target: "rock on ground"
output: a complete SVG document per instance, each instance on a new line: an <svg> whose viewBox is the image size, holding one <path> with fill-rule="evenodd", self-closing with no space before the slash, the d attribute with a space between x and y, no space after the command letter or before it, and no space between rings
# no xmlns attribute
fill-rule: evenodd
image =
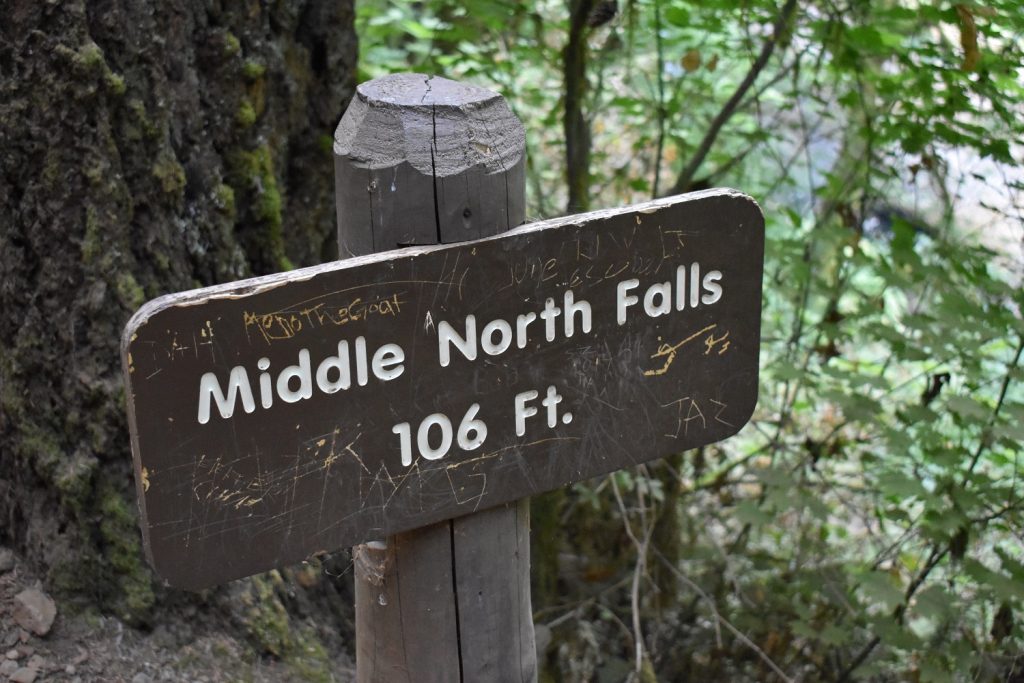
<svg viewBox="0 0 1024 683"><path fill-rule="evenodd" d="M46 635L50 630L56 616L56 606L53 600L43 592L35 588L27 588L14 597L14 619L19 626L40 636Z"/></svg>

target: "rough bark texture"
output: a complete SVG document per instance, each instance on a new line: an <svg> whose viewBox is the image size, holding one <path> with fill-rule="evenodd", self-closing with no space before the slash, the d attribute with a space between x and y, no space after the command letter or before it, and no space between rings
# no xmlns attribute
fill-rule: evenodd
<svg viewBox="0 0 1024 683"><path fill-rule="evenodd" d="M256 2L236 3L142 0L46 3L35 0L7 0L0 10L0 451L0 544L14 547L58 596L138 622L151 621L165 605L195 600L158 586L142 559L133 495L118 347L120 331L132 312L145 300L161 294L336 258L331 134L354 89L356 49L352 1ZM281 655L294 635L279 627L293 604L324 611L329 605L303 599L302 590L315 591L316 576L297 587L275 573L213 595L233 595L247 627L264 650Z"/></svg>

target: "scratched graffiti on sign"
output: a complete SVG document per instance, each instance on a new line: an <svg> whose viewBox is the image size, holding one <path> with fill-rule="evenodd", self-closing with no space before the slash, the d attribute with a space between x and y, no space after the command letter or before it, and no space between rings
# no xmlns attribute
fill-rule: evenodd
<svg viewBox="0 0 1024 683"><path fill-rule="evenodd" d="M458 245L413 248L164 297L144 306L126 328L123 353L129 392L129 413L147 551L157 571L177 586L198 588L302 559L310 555L464 514L724 438L745 424L756 403L763 250L763 217L751 199L731 191L715 191L529 225L493 238Z"/></svg>

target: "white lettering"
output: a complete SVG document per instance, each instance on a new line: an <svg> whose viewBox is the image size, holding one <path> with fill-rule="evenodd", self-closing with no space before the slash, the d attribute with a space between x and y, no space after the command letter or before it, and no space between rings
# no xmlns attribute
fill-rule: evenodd
<svg viewBox="0 0 1024 683"><path fill-rule="evenodd" d="M436 460L444 457L451 448L453 433L452 425L448 417L441 413L434 413L425 418L421 423L417 431L417 446L422 457L428 460ZM436 424L441 430L441 442L436 449L431 447L429 442L430 428Z"/></svg>
<svg viewBox="0 0 1024 683"><path fill-rule="evenodd" d="M647 315L651 317L657 317L671 313L671 281L665 281L667 282L655 284L648 288L644 296L644 309ZM659 300L655 304L655 298Z"/></svg>
<svg viewBox="0 0 1024 683"><path fill-rule="evenodd" d="M355 339L356 380L359 386L365 386L368 381L367 360L366 343L364 337L360 336Z"/></svg>
<svg viewBox="0 0 1024 683"><path fill-rule="evenodd" d="M563 300L563 305L565 313L564 324L565 337L572 337L574 333L574 317L577 312L580 314L581 322L581 328L584 333L589 333L591 329L591 318L592 314L590 305L585 299L578 302L574 302L574 296L571 289L565 292Z"/></svg>
<svg viewBox="0 0 1024 683"><path fill-rule="evenodd" d="M334 356L328 356L319 364L316 374L316 382L319 389L327 394L333 394L340 390L349 390L351 380L350 373L350 363L348 345L347 341L343 340L338 343L338 354ZM328 376L332 368L338 370L338 378L332 381Z"/></svg>
<svg viewBox="0 0 1024 683"><path fill-rule="evenodd" d="M265 409L272 407L273 401L273 389L271 375L267 372L261 372L259 380L260 384L260 390L261 406ZM257 366L259 370L264 371L268 370L270 365L269 359L264 357L257 362Z"/></svg>
<svg viewBox="0 0 1024 683"><path fill-rule="evenodd" d="M686 306L686 281L687 269L685 265L677 266L676 275L676 311L683 311Z"/></svg>
<svg viewBox="0 0 1024 683"><path fill-rule="evenodd" d="M310 370L310 358L308 349L302 349L299 353L299 365L292 365L285 368L278 376L276 384L277 393L282 400L288 403L293 403L303 399L309 399L312 395L312 380ZM299 378L299 389L291 390L290 383L291 378Z"/></svg>
<svg viewBox="0 0 1024 683"><path fill-rule="evenodd" d="M383 381L389 381L394 379L401 375L404 371L404 352L401 347L394 343L390 343L382 346L375 351L371 364L372 372L378 378Z"/></svg>
<svg viewBox="0 0 1024 683"><path fill-rule="evenodd" d="M516 338L517 347L521 349L525 348L528 340L527 329L528 325L537 319L537 315L532 312L531 312L517 316L516 326L517 340Z"/></svg>
<svg viewBox="0 0 1024 683"><path fill-rule="evenodd" d="M716 269L706 274L703 279L703 287L706 292L701 298L701 302L706 305L713 304L720 300L722 293L722 287L718 282L722 277L722 273Z"/></svg>
<svg viewBox="0 0 1024 683"><path fill-rule="evenodd" d="M526 403L535 399L540 395L537 390L524 391L514 396L515 416L515 427L517 436L521 436L525 435L525 424L526 418L536 415L538 411L536 407L527 407Z"/></svg>
<svg viewBox="0 0 1024 683"><path fill-rule="evenodd" d="M224 394L215 374L211 372L205 373L200 380L198 414L198 422L205 425L210 419L210 403L211 397L215 400L221 417L227 419L233 415L237 398L241 396L242 406L246 413L252 413L256 409L247 373L244 367L237 366L231 370L228 380L227 398Z"/></svg>
<svg viewBox="0 0 1024 683"><path fill-rule="evenodd" d="M497 355L505 351L510 347L512 340L512 331L510 326L504 319L495 319L486 325L483 329L481 336L481 346L484 352L492 356ZM494 336L496 332L499 333L500 339L496 344L494 341Z"/></svg>
<svg viewBox="0 0 1024 683"><path fill-rule="evenodd" d="M627 294L628 291L635 288L639 285L639 279L635 278L619 282L617 286L617 322L620 326L625 324L626 320L626 308L636 304L639 300L637 296Z"/></svg>
<svg viewBox="0 0 1024 683"><path fill-rule="evenodd" d="M552 385L547 388L546 396L541 402L543 406L547 409L547 420L549 428L554 428L557 423L557 404L562 401L562 396L558 394L556 388Z"/></svg>
<svg viewBox="0 0 1024 683"><path fill-rule="evenodd" d="M441 321L438 326L439 362L442 367L448 367L451 356L448 344L453 344L463 355L468 360L475 360L477 355L476 326L475 316L471 314L466 316L465 337L459 335L447 321Z"/></svg>
<svg viewBox="0 0 1024 683"><path fill-rule="evenodd" d="M547 342L555 340L555 320L561 313L561 309L555 306L554 299L550 297L546 299L544 310L540 313L540 317L545 323L545 334Z"/></svg>
<svg viewBox="0 0 1024 683"><path fill-rule="evenodd" d="M695 308L699 305L700 289L700 265L695 261L690 268L690 304L691 308Z"/></svg>

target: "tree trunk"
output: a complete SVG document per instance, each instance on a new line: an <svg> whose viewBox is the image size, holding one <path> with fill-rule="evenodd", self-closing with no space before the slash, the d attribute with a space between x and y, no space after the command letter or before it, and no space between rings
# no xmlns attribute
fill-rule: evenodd
<svg viewBox="0 0 1024 683"><path fill-rule="evenodd" d="M143 301L162 294L336 258L331 133L354 90L356 49L352 2L237 3L144 0L46 3L35 0L7 0L0 11L0 446L0 545L13 546L56 594L136 622L153 621L161 608L182 597L157 585L141 556L119 357L119 337L126 320Z"/></svg>
<svg viewBox="0 0 1024 683"><path fill-rule="evenodd" d="M588 20L594 5L594 0L569 0L570 21L568 41L563 50L563 73L565 97L563 127L566 140L566 166L568 193L567 213L583 212L589 209L589 199L591 136L590 126L583 108L588 88L587 77L587 50Z"/></svg>

